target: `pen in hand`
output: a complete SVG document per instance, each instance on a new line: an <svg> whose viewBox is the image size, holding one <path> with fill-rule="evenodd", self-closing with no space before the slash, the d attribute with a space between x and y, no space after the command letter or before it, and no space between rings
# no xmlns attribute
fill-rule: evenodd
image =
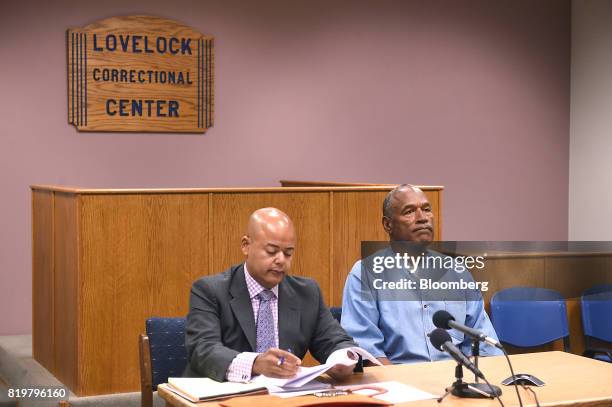
<svg viewBox="0 0 612 407"><path fill-rule="evenodd" d="M284 364L285 360L285 356L280 356L280 357L277 363L278 366L282 366ZM292 351L290 347L289 349L288 347L287 352L292 353Z"/></svg>

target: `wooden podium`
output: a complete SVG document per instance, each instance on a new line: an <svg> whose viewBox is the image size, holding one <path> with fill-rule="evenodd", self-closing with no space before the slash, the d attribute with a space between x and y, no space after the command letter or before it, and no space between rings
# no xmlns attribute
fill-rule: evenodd
<svg viewBox="0 0 612 407"><path fill-rule="evenodd" d="M295 222L298 238L292 273L317 279L328 305L340 305L344 281L352 265L360 256L360 241L388 239L381 225L381 208L384 197L393 186L244 188L232 189L158 189L136 190L86 189L46 186L32 186L33 268L33 352L34 358L79 396L135 391L139 388L137 336L144 331L144 319L153 316L185 316L188 310L189 290L193 281L202 276L217 273L241 261L240 242L249 214L260 207L273 206L286 212ZM422 187L432 204L436 221L436 238L441 239L441 198L443 187Z"/></svg>

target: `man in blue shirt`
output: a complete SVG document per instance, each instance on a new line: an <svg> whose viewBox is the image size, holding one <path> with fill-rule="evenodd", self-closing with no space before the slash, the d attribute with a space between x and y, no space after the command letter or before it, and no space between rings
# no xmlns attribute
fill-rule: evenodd
<svg viewBox="0 0 612 407"><path fill-rule="evenodd" d="M446 310L459 322L484 332L487 336L497 339L494 329L485 311L480 291L475 289L443 291L419 288L419 282L425 277L436 284L463 284L474 283L469 272L461 272L443 267L426 270L413 264L413 269L392 265L382 270L376 258L394 258L409 254L414 258L425 255L431 259L448 257L426 249L434 237L434 218L431 205L422 190L410 185L402 185L389 192L383 204L383 226L390 238L390 246L363 260L357 261L349 274L344 288L341 325L359 344L384 364L442 360L450 357L434 348L426 335L436 328L431 320L437 310ZM471 340L458 331L449 330L452 340L465 354L471 354ZM480 343L480 355L501 355L501 350L484 343Z"/></svg>

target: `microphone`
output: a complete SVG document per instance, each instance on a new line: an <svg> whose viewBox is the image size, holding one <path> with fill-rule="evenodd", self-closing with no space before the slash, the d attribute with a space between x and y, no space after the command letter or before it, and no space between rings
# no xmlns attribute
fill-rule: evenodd
<svg viewBox="0 0 612 407"><path fill-rule="evenodd" d="M464 366L475 374L478 378L484 379L484 375L452 342L450 335L443 329L437 328L429 334L432 345L439 350L447 353L455 359L460 364Z"/></svg>
<svg viewBox="0 0 612 407"><path fill-rule="evenodd" d="M479 341L485 342L500 349L504 349L499 341L486 335L480 331L466 326L457 322L451 314L444 310L440 310L435 312L432 319L434 324L437 328L447 329L455 329Z"/></svg>

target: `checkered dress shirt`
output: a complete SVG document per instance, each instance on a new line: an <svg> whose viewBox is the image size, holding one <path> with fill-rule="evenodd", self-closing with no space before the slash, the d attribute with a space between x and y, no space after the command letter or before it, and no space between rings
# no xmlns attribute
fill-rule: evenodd
<svg viewBox="0 0 612 407"><path fill-rule="evenodd" d="M242 352L235 357L229 366L226 375L227 381L238 382L248 382L251 378L252 368L255 358L260 354L255 352ZM253 311L254 318L256 325L259 310L260 302L257 296L261 291L265 290L249 273L245 262L244 267L244 273ZM275 348L279 345L278 325L278 285L271 289L275 296L271 299L271 307L274 323Z"/></svg>

